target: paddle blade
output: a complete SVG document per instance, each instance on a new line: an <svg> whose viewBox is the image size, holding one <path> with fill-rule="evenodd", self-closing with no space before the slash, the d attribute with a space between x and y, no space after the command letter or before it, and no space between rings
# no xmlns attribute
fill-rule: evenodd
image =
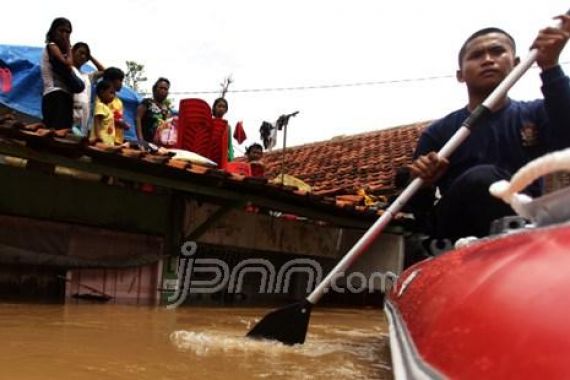
<svg viewBox="0 0 570 380"><path fill-rule="evenodd" d="M247 335L247 337L258 339L276 340L288 345L300 344L304 343L306 337L312 304L306 300L272 311L261 320L254 327Z"/></svg>

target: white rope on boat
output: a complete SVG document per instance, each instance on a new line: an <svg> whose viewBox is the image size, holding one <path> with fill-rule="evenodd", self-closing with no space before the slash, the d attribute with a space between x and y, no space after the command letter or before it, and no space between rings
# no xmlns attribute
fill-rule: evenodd
<svg viewBox="0 0 570 380"><path fill-rule="evenodd" d="M520 216L528 218L530 217L525 206L532 201L531 197L525 194L519 193L537 179L548 174L561 171L570 171L570 147L563 150L547 154L530 162L517 171L510 181L502 180L494 183L490 186L489 190L491 194L509 204Z"/></svg>

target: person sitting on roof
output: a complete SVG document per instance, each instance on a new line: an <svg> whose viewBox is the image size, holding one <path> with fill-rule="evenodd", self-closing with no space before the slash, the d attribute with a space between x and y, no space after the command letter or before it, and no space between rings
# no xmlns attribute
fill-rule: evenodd
<svg viewBox="0 0 570 380"><path fill-rule="evenodd" d="M246 157L248 162L256 162L261 161L261 160L263 156L263 147L258 143L253 143L253 144L246 148Z"/></svg>
<svg viewBox="0 0 570 380"><path fill-rule="evenodd" d="M170 117L171 112L167 98L169 93L170 83L168 79L162 77L157 79L152 88L152 98L145 98L137 108L136 118L137 138L140 141L145 141L151 143L155 141L155 137L158 127Z"/></svg>
<svg viewBox="0 0 570 380"><path fill-rule="evenodd" d="M459 68L456 74L458 81L467 85L468 103L466 107L453 112L429 126L420 137L415 153L415 160L410 166L411 175L423 178L425 187L413 198L410 204L416 215L428 213L431 227L428 233L437 238L447 238L453 241L464 236L484 236L489 233L490 221L513 213L512 209L489 194L488 186L498 180L510 178L511 174L531 160L548 152L570 146L570 82L557 61L570 36L570 16L557 16L562 22L562 28L546 28L540 31L532 46L538 50L537 63L541 69L542 89L545 99L528 102L517 101L505 96L485 121L475 128L467 140L451 155L449 162L436 154L458 129L464 121L493 91L519 62L515 52L515 42L507 32L497 28L486 28L478 31L467 38L459 52ZM541 184L535 183L526 190L534 196L541 194ZM436 187L441 195L441 200L434 206Z"/></svg>
<svg viewBox="0 0 570 380"><path fill-rule="evenodd" d="M258 143L254 143L246 148L246 154L247 161L250 165L251 171L251 175L255 177L263 177L265 169L263 162L262 164L263 152L263 147Z"/></svg>
<svg viewBox="0 0 570 380"><path fill-rule="evenodd" d="M73 131L76 135L87 136L89 131L89 122L91 119L91 107L92 101L91 97L92 83L102 76L104 68L100 62L92 56L89 45L83 42L78 42L73 45L72 49L73 65L73 69L76 75L84 82L85 88L82 92L73 95ZM80 72L81 67L89 61L93 63L97 70L87 73Z"/></svg>

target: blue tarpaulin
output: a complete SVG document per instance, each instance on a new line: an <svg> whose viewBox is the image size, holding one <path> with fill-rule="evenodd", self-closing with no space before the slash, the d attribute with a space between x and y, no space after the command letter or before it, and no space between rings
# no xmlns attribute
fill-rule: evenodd
<svg viewBox="0 0 570 380"><path fill-rule="evenodd" d="M12 88L10 92L6 93L0 92L0 103L19 112L26 114L39 119L42 119L41 106L41 102L43 87L40 68L42 52L43 48L37 47L6 45L0 45L0 60L4 62L10 70L12 74ZM131 127L129 130L125 131L125 137L130 140L136 140L135 125L135 121L136 109L141 100L140 96L130 88L123 86L118 95L123 102L124 108L124 118ZM92 67L84 65L81 70L87 72L93 71Z"/></svg>

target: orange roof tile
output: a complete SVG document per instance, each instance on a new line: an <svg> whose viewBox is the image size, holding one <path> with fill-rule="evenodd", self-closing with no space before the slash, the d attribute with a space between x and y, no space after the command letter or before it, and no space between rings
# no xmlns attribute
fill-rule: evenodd
<svg viewBox="0 0 570 380"><path fill-rule="evenodd" d="M351 207L336 207L335 201L322 195L300 191L295 187L267 182L267 178L259 177L248 177L173 159L169 155L148 153L121 146L108 147L102 144L88 145L86 140L76 137L68 130L53 131L44 128L42 124L26 125L14 119L0 118L0 146L2 153L26 158L30 155L39 157L34 159L60 162L89 171L90 162L97 165L97 173L112 168L114 172L119 171L128 176L145 175L150 176L151 180L146 179L142 180L147 186L140 188L147 192L158 186L172 186L181 191L234 200L237 196L231 193L239 194L242 201L254 198L264 207L274 207L278 210L297 210L302 214L313 215L314 220L324 220L351 226L364 226L374 220L376 210L358 209ZM147 181L157 182L148 186Z"/></svg>
<svg viewBox="0 0 570 380"><path fill-rule="evenodd" d="M397 169L410 163L419 135L430 122L422 122L409 125L355 135L337 137L330 140L293 147L286 149L286 157L285 172L306 182L312 187L315 194L330 196L346 194L355 194L359 188L368 188L368 193L377 194L389 194L395 192L394 180ZM282 150L265 153L263 159L267 176L271 178L278 175L281 169Z"/></svg>
<svg viewBox="0 0 570 380"><path fill-rule="evenodd" d="M39 151L61 155L74 159L87 155L95 162L127 170L156 175L160 177L182 179L209 187L231 190L257 197L261 194L271 203L279 202L288 207L301 207L319 212L331 213L350 218L357 216L368 219L373 218L387 205L387 197L369 197L373 195L390 195L394 193L394 179L397 169L410 163L417 140L428 122L420 123L356 135L339 137L329 140L286 149L286 173L295 176L311 186L313 191L307 193L295 187L268 182L269 178L275 177L280 173L282 152L276 151L263 155L266 177L250 177L172 159L168 156L142 152L132 148L96 146L85 146L86 141L73 136L69 131L52 131L44 129L42 124L24 124L11 118L1 118L0 123L0 143L22 143L29 144ZM339 197L343 195L356 194L359 189L366 189L366 197L363 193L356 197Z"/></svg>

